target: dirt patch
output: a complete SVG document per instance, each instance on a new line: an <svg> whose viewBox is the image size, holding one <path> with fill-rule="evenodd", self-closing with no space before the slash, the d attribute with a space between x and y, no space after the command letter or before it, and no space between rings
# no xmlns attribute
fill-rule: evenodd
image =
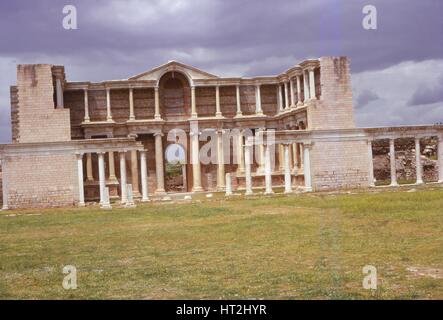
<svg viewBox="0 0 443 320"><path fill-rule="evenodd" d="M412 274L407 277L411 278L428 277L430 277L434 279L443 279L443 269L434 268L422 267L409 267L405 269L411 273Z"/></svg>

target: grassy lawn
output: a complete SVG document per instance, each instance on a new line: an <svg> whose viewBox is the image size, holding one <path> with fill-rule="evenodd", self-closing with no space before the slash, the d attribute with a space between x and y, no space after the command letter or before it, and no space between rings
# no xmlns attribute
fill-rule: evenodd
<svg viewBox="0 0 443 320"><path fill-rule="evenodd" d="M283 299L443 299L443 187L436 185L417 188L416 192L407 192L410 188L403 187L394 192L388 188L378 189L365 193L321 193L285 196L261 197L245 200L241 195L226 201L220 194L209 200L196 200L191 203L159 203L140 205L134 209L118 209L103 211L95 207L45 210L11 211L0 213L0 298L39 299L123 298L152 299L242 299L256 298ZM362 267L371 264L378 269L378 290L364 290ZM66 290L62 288L64 265L74 265L77 269L78 290Z"/></svg>

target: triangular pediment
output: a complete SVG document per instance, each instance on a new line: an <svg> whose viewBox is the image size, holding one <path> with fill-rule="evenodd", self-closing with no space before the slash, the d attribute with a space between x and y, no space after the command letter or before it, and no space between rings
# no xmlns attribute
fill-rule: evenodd
<svg viewBox="0 0 443 320"><path fill-rule="evenodd" d="M191 66L180 63L176 61L170 61L165 64L143 73L134 76L129 78L129 80L158 80L164 74L168 72L173 71L181 72L187 75L191 80L200 79L215 79L219 78L219 77L196 68Z"/></svg>

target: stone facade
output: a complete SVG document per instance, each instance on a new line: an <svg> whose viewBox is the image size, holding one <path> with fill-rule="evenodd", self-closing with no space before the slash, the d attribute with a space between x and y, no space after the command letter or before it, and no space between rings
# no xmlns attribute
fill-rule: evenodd
<svg viewBox="0 0 443 320"><path fill-rule="evenodd" d="M285 192L364 188L374 186L373 143L380 139L389 139L389 151L396 153L395 139L412 138L420 148L418 137L433 137L438 145L438 181L443 182L443 126L420 126L384 128L355 128L349 61L346 57L324 57L305 61L276 76L248 78L222 78L192 67L173 61L125 80L114 80L99 83L66 81L64 67L48 65L18 65L17 70L17 84L11 87L11 117L13 144L1 145L3 209L76 205L98 200L103 208L110 208L109 199L127 203L127 184L131 184L133 196L143 201L163 198L167 193L225 191L227 173L231 189L250 195L263 187L268 195L277 187L284 187ZM178 146L183 150L182 165L172 169L167 151ZM414 153L420 164L415 166L417 184L421 183L426 167L419 154ZM397 185L397 162L389 161L392 186ZM201 157L209 144L208 163Z"/></svg>

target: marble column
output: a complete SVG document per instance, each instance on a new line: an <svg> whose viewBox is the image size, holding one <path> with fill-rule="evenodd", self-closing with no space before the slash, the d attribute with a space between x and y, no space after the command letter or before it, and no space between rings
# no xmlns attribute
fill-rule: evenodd
<svg viewBox="0 0 443 320"><path fill-rule="evenodd" d="M77 163L78 179L79 203L78 201L78 206L85 206L84 186L84 182L83 165L83 154L81 153L77 153L76 156Z"/></svg>
<svg viewBox="0 0 443 320"><path fill-rule="evenodd" d="M138 157L137 152L136 150L132 150L131 153L131 177L132 181L133 193L135 195L140 195L139 184L138 161Z"/></svg>
<svg viewBox="0 0 443 320"><path fill-rule="evenodd" d="M263 142L263 135L264 129L260 128L256 130L255 137L256 141L255 146L255 152L258 152L258 156L257 154L256 157L258 164L256 171L257 174L261 174L264 173L265 157L265 152Z"/></svg>
<svg viewBox="0 0 443 320"><path fill-rule="evenodd" d="M285 189L285 193L292 193L292 183L291 179L290 162L290 155L289 144L285 144L284 147L284 173Z"/></svg>
<svg viewBox="0 0 443 320"><path fill-rule="evenodd" d="M191 89L191 118L197 118L198 116L196 106L196 97L195 90L196 90L194 86L192 86Z"/></svg>
<svg viewBox="0 0 443 320"><path fill-rule="evenodd" d="M140 151L140 158L141 174L142 194L142 201L145 202L149 201L148 192L148 182L147 177L148 179L147 172L147 155L146 157L147 152L145 151Z"/></svg>
<svg viewBox="0 0 443 320"><path fill-rule="evenodd" d="M103 152L99 152L98 155L98 159L99 177L100 205L102 205L105 201L104 194L105 190L104 190L106 186L104 185L106 184L105 179L105 170L104 157L105 153Z"/></svg>
<svg viewBox="0 0 443 320"><path fill-rule="evenodd" d="M109 171L109 181L116 181L117 179L115 173L115 167L114 156L114 152L108 152Z"/></svg>
<svg viewBox="0 0 443 320"><path fill-rule="evenodd" d="M289 105L289 100L288 87L288 83L286 80L284 83L285 99L285 110L288 110L290 106Z"/></svg>
<svg viewBox="0 0 443 320"><path fill-rule="evenodd" d="M269 194L273 194L272 185L271 158L270 151L270 147L268 143L264 146L265 148L265 195Z"/></svg>
<svg viewBox="0 0 443 320"><path fill-rule="evenodd" d="M297 88L297 106L299 106L303 105L301 93L301 76L299 75L296 76Z"/></svg>
<svg viewBox="0 0 443 320"><path fill-rule="evenodd" d="M282 88L280 84L278 84L278 99L279 111L282 112L283 110L283 99Z"/></svg>
<svg viewBox="0 0 443 320"><path fill-rule="evenodd" d="M110 89L108 88L106 88L106 99L107 117L107 121L111 122L113 121L112 117L111 108L111 104Z"/></svg>
<svg viewBox="0 0 443 320"><path fill-rule="evenodd" d="M7 166L7 161L4 157L1 161L2 171L2 197L3 201L2 210L7 210L9 209L8 204L8 177Z"/></svg>
<svg viewBox="0 0 443 320"><path fill-rule="evenodd" d="M278 153L279 167L279 171L283 172L284 170L284 148L282 144L279 144L278 147Z"/></svg>
<svg viewBox="0 0 443 320"><path fill-rule="evenodd" d="M374 174L373 159L372 140L370 139L369 138L367 142L368 150L368 156L369 166L368 171L369 169L369 176L368 174L369 180L369 185L370 187L374 187L375 186L374 179Z"/></svg>
<svg viewBox="0 0 443 320"><path fill-rule="evenodd" d="M395 140L396 139L392 138L390 140L390 160L391 180L391 186L398 186L396 170L395 144Z"/></svg>
<svg viewBox="0 0 443 320"><path fill-rule="evenodd" d="M416 184L423 184L423 180L422 173L423 169L422 168L421 156L420 143L420 138L415 138L415 146L416 166Z"/></svg>
<svg viewBox="0 0 443 320"><path fill-rule="evenodd" d="M246 190L245 195L251 195L253 194L252 187L251 166L252 160L252 156L251 152L252 146L253 145L251 139L246 138L245 149L245 182Z"/></svg>
<svg viewBox="0 0 443 320"><path fill-rule="evenodd" d="M296 104L295 106L295 98L294 85L292 77L290 80L290 106L291 108L295 108Z"/></svg>
<svg viewBox="0 0 443 320"><path fill-rule="evenodd" d="M310 153L311 145L309 144L304 144L303 149L304 162L303 169L304 171L305 191L312 191L312 185L311 170L310 157Z"/></svg>
<svg viewBox="0 0 443 320"><path fill-rule="evenodd" d="M263 112L261 102L261 96L260 85L256 85L255 95L256 97L256 115L263 115Z"/></svg>
<svg viewBox="0 0 443 320"><path fill-rule="evenodd" d="M193 186L192 191L195 192L203 191L203 189L201 183L201 168L199 156L199 136L198 132L192 132L190 133L191 139L191 152L193 179Z"/></svg>
<svg viewBox="0 0 443 320"><path fill-rule="evenodd" d="M439 178L438 182L441 183L443 183L443 134L439 136L438 137L438 158L439 174Z"/></svg>
<svg viewBox="0 0 443 320"><path fill-rule="evenodd" d="M65 107L64 106L63 95L63 91L62 80L59 78L57 78L56 81L56 97L57 109Z"/></svg>
<svg viewBox="0 0 443 320"><path fill-rule="evenodd" d="M119 153L120 165L120 177L121 197L121 202L122 204L126 204L127 200L127 182L126 163L126 152L121 152Z"/></svg>
<svg viewBox="0 0 443 320"><path fill-rule="evenodd" d="M90 122L89 110L88 93L88 89L84 89L84 111L85 113L84 118L84 122Z"/></svg>
<svg viewBox="0 0 443 320"><path fill-rule="evenodd" d="M309 101L310 95L309 90L308 73L305 69L303 72L304 92L304 97L303 99L304 103L307 103L308 99Z"/></svg>
<svg viewBox="0 0 443 320"><path fill-rule="evenodd" d="M160 194L160 195L165 193L164 171L164 162L163 149L162 140L163 134L159 132L158 132L154 134L155 140L155 156L156 172L157 188L155 192L156 194Z"/></svg>
<svg viewBox="0 0 443 320"><path fill-rule="evenodd" d="M134 105L133 92L133 88L129 88L129 105L130 111L129 120L131 121L135 120Z"/></svg>
<svg viewBox="0 0 443 320"><path fill-rule="evenodd" d="M222 114L220 104L220 90L219 86L217 86L215 87L216 91L216 112L215 116L218 118L222 118L223 117Z"/></svg>
<svg viewBox="0 0 443 320"><path fill-rule="evenodd" d="M309 88L310 94L310 100L314 100L316 99L315 88L315 82L314 69L316 68L310 68L309 71L309 82L310 90Z"/></svg>
<svg viewBox="0 0 443 320"><path fill-rule="evenodd" d="M217 134L217 164L218 162L217 169L217 190L220 191L224 191L225 189L225 169L224 162L223 141L223 131L218 129Z"/></svg>
<svg viewBox="0 0 443 320"><path fill-rule="evenodd" d="M238 84L236 87L236 104L237 106L236 117L240 117L242 116L241 105L240 87Z"/></svg>
<svg viewBox="0 0 443 320"><path fill-rule="evenodd" d="M87 153L86 160L86 165L87 177L87 181L90 182L94 181L92 165L92 155L91 153Z"/></svg>
<svg viewBox="0 0 443 320"><path fill-rule="evenodd" d="M238 165L237 170L237 174L243 174L245 170L245 165L243 149L244 142L243 141L243 132L239 132L238 136L237 137L238 141L237 142L237 163Z"/></svg>
<svg viewBox="0 0 443 320"><path fill-rule="evenodd" d="M155 97L154 96L155 104L155 110L154 119L157 120L161 120L160 106L159 91L159 87L155 87L154 89L154 93Z"/></svg>
<svg viewBox="0 0 443 320"><path fill-rule="evenodd" d="M304 146L301 142L299 145L300 162L300 169L303 173L304 171Z"/></svg>
<svg viewBox="0 0 443 320"><path fill-rule="evenodd" d="M225 195L228 196L232 195L232 186L231 173L226 173L225 180L226 178L226 190L225 188L226 192Z"/></svg>

